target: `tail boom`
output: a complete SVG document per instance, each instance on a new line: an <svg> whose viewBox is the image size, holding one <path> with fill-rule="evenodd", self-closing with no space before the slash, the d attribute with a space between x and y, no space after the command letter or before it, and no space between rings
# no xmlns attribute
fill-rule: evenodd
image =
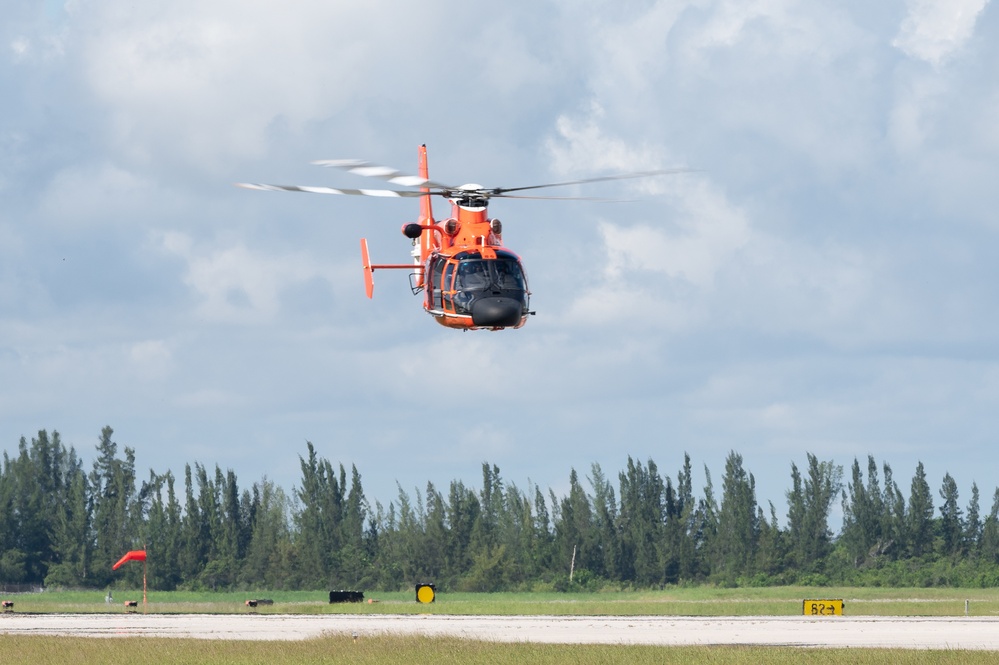
<svg viewBox="0 0 999 665"><path fill-rule="evenodd" d="M411 264L372 264L370 260L368 248L366 239L362 238L360 242L362 258L362 265L364 273L365 291L368 298L373 298L373 274L374 270L394 269L414 271L422 278L423 270L422 266Z"/></svg>

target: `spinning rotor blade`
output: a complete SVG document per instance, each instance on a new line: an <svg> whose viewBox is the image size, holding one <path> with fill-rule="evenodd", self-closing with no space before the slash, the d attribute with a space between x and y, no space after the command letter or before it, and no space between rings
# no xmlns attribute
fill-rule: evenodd
<svg viewBox="0 0 999 665"><path fill-rule="evenodd" d="M356 175L381 179L396 185L408 187L421 187L444 190L452 190L457 188L437 183L421 177L404 173L393 168L358 160L344 159L346 160L321 160L313 161L312 164L325 167L339 168Z"/></svg>
<svg viewBox="0 0 999 665"><path fill-rule="evenodd" d="M262 191L278 191L301 192L323 194L364 196L390 198L418 197L430 194L418 191L404 191L377 189L341 189L317 186L301 186L243 183L236 183L236 186L247 189Z"/></svg>
<svg viewBox="0 0 999 665"><path fill-rule="evenodd" d="M374 164L361 160L343 159L345 160L318 160L311 163L319 166L339 168L360 176L378 178L400 186L413 187L421 187L440 191L431 191L430 194L439 194L447 198L465 195L477 195L487 198L495 197L514 198L531 198L561 200L607 200L598 198L584 197L540 197L512 196L507 193L545 188L665 175L692 172L694 169L668 169L619 174L554 183L508 188L489 188L478 186L471 187L467 185L458 187L443 184L401 172L393 168Z"/></svg>
<svg viewBox="0 0 999 665"><path fill-rule="evenodd" d="M527 186L508 188L482 189L482 193L487 196L494 197L517 198L529 198L510 196L506 192L516 192L535 189L566 186L591 183L666 175L694 172L697 169L669 169L619 174L555 183Z"/></svg>
<svg viewBox="0 0 999 665"><path fill-rule="evenodd" d="M377 178L399 186L419 188L427 191L418 191L375 189L345 189L320 186L304 186L238 183L237 186L247 189L265 191L281 191L391 198L409 198L436 195L451 199L474 197L485 199L496 197L543 200L576 200L607 201L616 200L597 197L551 196L536 196L513 194L529 190L685 173L697 171L688 168L655 170L611 175L553 183L507 188L489 188L477 185L450 186L402 172L392 168L360 160L346 159L342 160L320 160L311 162L316 165L341 169L359 176Z"/></svg>

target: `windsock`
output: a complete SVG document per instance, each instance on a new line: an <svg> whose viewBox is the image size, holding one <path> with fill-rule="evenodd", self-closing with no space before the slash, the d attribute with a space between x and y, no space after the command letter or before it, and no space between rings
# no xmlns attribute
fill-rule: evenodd
<svg viewBox="0 0 999 665"><path fill-rule="evenodd" d="M136 551L129 551L113 566L113 570L117 570L120 566L129 561L146 561L146 550L138 550Z"/></svg>

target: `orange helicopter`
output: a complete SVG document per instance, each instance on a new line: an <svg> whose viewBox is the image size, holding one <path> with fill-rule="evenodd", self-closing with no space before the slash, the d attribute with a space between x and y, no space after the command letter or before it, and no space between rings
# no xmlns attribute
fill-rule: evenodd
<svg viewBox="0 0 999 665"><path fill-rule="evenodd" d="M356 175L378 178L399 186L418 188L413 190L343 189L318 186L301 186L237 183L240 188L265 191L283 191L380 197L420 197L420 214L417 222L404 224L401 231L413 244L413 264L371 264L366 238L360 241L365 288L368 298L373 297L373 271L388 269L409 270L411 291L415 294L424 293L424 310L443 326L463 330L520 328L534 312L529 309L530 292L525 271L519 256L502 245L502 222L486 215L490 198L567 199L579 197L526 196L512 193L536 189L685 172L690 169L663 170L605 176L565 182L509 188L487 188L477 184L451 186L429 181L426 145L420 145L418 155L418 176L407 175L394 169L357 160L321 160L312 163L320 166L340 168ZM451 217L440 221L434 220L430 198L436 194L451 202Z"/></svg>

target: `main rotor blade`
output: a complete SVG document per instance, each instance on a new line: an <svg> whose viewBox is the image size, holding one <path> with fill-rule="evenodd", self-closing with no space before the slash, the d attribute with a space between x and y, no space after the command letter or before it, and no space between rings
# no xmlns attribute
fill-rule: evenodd
<svg viewBox="0 0 999 665"><path fill-rule="evenodd" d="M491 198L520 199L527 200L549 200L572 201L618 202L626 201L622 199L612 199L601 197L552 196L534 195L528 195L506 194L502 193L500 194L485 194L484 198Z"/></svg>
<svg viewBox="0 0 999 665"><path fill-rule="evenodd" d="M401 186L434 188L447 190L456 188L402 172L390 167L383 166L360 160L344 159L346 160L321 160L313 161L312 164L325 167L338 168L359 176L377 178Z"/></svg>
<svg viewBox="0 0 999 665"><path fill-rule="evenodd" d="M619 174L562 182L529 186L483 190L483 192L491 196L506 196L506 192L513 192L544 188L556 187L599 182L640 178L694 172L698 169L669 169Z"/></svg>
<svg viewBox="0 0 999 665"><path fill-rule="evenodd" d="M419 191L404 191L377 189L341 189L317 186L300 186L242 183L236 183L236 186L247 189L262 191L281 191L360 196L395 198L404 198L419 197L434 194L434 192L427 193Z"/></svg>

